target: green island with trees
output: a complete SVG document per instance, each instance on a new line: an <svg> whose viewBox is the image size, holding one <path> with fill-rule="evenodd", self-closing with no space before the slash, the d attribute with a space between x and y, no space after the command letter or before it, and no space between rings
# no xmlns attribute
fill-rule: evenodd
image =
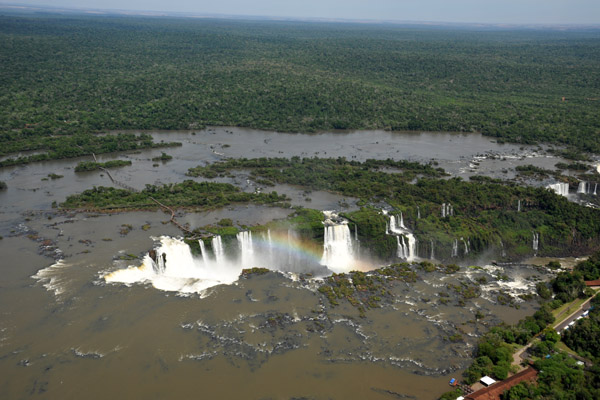
<svg viewBox="0 0 600 400"><path fill-rule="evenodd" d="M75 172L83 172L94 171L102 169L113 168L119 167L128 166L132 165L132 162L128 160L112 160L105 162L83 161L78 163L75 168Z"/></svg>
<svg viewBox="0 0 600 400"><path fill-rule="evenodd" d="M97 135L115 130L200 129L208 125L247 127L282 131L309 132L338 129L481 132L498 140L525 143L546 142L568 147L573 158L582 152L600 152L600 122L598 90L600 86L600 35L597 31L503 30L435 29L417 26L339 23L211 20L207 19L89 16L21 15L14 13L0 16L1 85L0 106L0 166L118 151L161 146L145 134ZM31 151L35 154L18 157L12 155Z"/></svg>
<svg viewBox="0 0 600 400"><path fill-rule="evenodd" d="M499 252L502 246L508 258L517 259L532 254L532 232L539 233L539 254L548 256L575 255L594 251L600 245L598 210L582 207L544 188L525 187L482 178L469 182L456 178L447 179L443 170L427 165L405 161L369 160L363 163L342 158L332 159L292 157L288 158L233 159L190 169L188 175L210 179L227 176L234 170L248 171L250 177L260 185L291 184L314 190L325 190L358 199L361 210L341 213L351 222L351 230L356 223L360 240L376 256L386 259L393 257L396 246L394 238L385 234L386 218L374 204L383 202L392 208L392 213L403 213L404 221L420 242L425 245L434 241L436 256L443 260L450 258L454 240L460 238L470 241L470 250L473 258L493 247ZM442 216L441 209L443 204L452 204L453 216ZM521 212L517 206L520 199L522 206Z"/></svg>

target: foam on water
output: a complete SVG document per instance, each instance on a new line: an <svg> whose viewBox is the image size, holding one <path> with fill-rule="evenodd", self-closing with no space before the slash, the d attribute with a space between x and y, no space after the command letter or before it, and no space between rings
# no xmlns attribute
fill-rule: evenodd
<svg viewBox="0 0 600 400"><path fill-rule="evenodd" d="M67 280L63 273L65 268L69 267L68 263L67 265L62 259L46 268L40 270L34 275L31 277L42 283L42 284L48 291L52 291L58 297L64 293Z"/></svg>
<svg viewBox="0 0 600 400"><path fill-rule="evenodd" d="M131 285L137 283L150 283L155 288L166 291L173 291L183 293L200 293L209 288L221 284L231 284L237 280L241 271L239 266L224 261L216 268L211 268L210 263L206 263L199 259L194 258L188 245L179 239L163 236L160 240L160 245L156 251L159 256L166 255L166 262L163 269L148 255L145 256L141 266L131 266L125 269L118 270L104 276L106 282L116 282ZM219 257L221 253L214 254Z"/></svg>

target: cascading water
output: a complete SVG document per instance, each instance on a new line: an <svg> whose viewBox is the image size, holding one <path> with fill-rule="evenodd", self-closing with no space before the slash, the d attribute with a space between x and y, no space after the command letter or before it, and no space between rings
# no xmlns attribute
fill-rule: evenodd
<svg viewBox="0 0 600 400"><path fill-rule="evenodd" d="M420 210L419 206L417 206L417 219L420 219L421 217Z"/></svg>
<svg viewBox="0 0 600 400"><path fill-rule="evenodd" d="M201 253L202 260L205 265L209 265L207 264L209 263L204 242L202 239L198 240L198 241Z"/></svg>
<svg viewBox="0 0 600 400"><path fill-rule="evenodd" d="M581 181L578 186L577 193L580 194L585 194L596 195L597 193L597 183L595 183L592 187L592 183L583 181Z"/></svg>
<svg viewBox="0 0 600 400"><path fill-rule="evenodd" d="M520 212L521 212L521 201L519 198L517 206L517 211Z"/></svg>
<svg viewBox="0 0 600 400"><path fill-rule="evenodd" d="M432 260L436 259L435 258L434 251L434 243L432 239L430 242L431 247L430 258Z"/></svg>
<svg viewBox="0 0 600 400"><path fill-rule="evenodd" d="M347 221L336 221L338 216L330 212L325 212L326 217L324 229L324 237L323 254L321 263L334 272L338 273L350 271L355 264L352 238Z"/></svg>
<svg viewBox="0 0 600 400"><path fill-rule="evenodd" d="M254 266L254 252L252 238L252 233L248 231L240 232L236 235L240 252L241 263L242 267L246 268L250 268Z"/></svg>
<svg viewBox="0 0 600 400"><path fill-rule="evenodd" d="M566 197L567 196L569 195L569 184L567 183L554 183L556 184L551 184L547 186L547 188L553 190L555 193Z"/></svg>
<svg viewBox="0 0 600 400"><path fill-rule="evenodd" d="M456 239L455 238L453 243L452 250L452 257L458 257L458 240Z"/></svg>
<svg viewBox="0 0 600 400"><path fill-rule="evenodd" d="M463 242L464 246L464 254L465 256L469 254L469 246L468 242L464 240L465 239L461 237L460 240Z"/></svg>
<svg viewBox="0 0 600 400"><path fill-rule="evenodd" d="M216 264L218 265L222 264L225 260L225 256L223 247L222 242L221 235L216 235L218 236L213 237L211 243Z"/></svg>
<svg viewBox="0 0 600 400"><path fill-rule="evenodd" d="M160 245L144 257L143 261L141 266L118 270L105 276L106 282L119 282L128 284L150 282L158 289L169 291L175 291L183 293L198 293L210 287L220 284L230 284L237 280L240 270L229 266L223 266L223 268L214 268L200 259L194 258L189 247L183 240L164 236L160 238Z"/></svg>
<svg viewBox="0 0 600 400"><path fill-rule="evenodd" d="M405 230L406 228L405 224L404 226L403 215L401 211L400 213L400 219L399 224L400 228Z"/></svg>
<svg viewBox="0 0 600 400"><path fill-rule="evenodd" d="M535 232L533 232L532 249L536 255L539 248L539 233Z"/></svg>
<svg viewBox="0 0 600 400"><path fill-rule="evenodd" d="M449 216L453 216L453 207L449 202L448 204L444 203L443 202L441 210L441 214L442 218Z"/></svg>
<svg viewBox="0 0 600 400"><path fill-rule="evenodd" d="M224 245L221 236L215 236L210 240L214 257L210 257L203 240L199 240L200 253L197 258L193 256L190 247L181 239L162 236L159 242L144 258L141 266L131 266L108 274L103 278L108 282L119 282L128 284L149 282L158 289L183 293L199 293L210 287L221 284L230 284L236 281L244 268L261 267L278 270L300 273L309 273L320 277L328 272L326 268L337 273L342 273L358 269L371 269L371 265L356 260L353 239L347 222L336 215L330 214L324 225L324 235L323 252L318 254L314 245L303 242L291 228L287 233L287 245L284 230L272 238L270 229L254 238L251 231L238 232L236 236L238 251L234 250L229 242ZM355 226L354 236L358 238L358 232Z"/></svg>
<svg viewBox="0 0 600 400"><path fill-rule="evenodd" d="M388 233L397 236L397 256L410 262L416 258L416 239L412 233L408 230L404 224L402 213L398 216L390 215Z"/></svg>

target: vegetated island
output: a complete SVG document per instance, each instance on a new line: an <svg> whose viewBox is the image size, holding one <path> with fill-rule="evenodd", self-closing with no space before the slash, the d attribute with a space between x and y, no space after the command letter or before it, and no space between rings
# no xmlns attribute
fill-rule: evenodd
<svg viewBox="0 0 600 400"><path fill-rule="evenodd" d="M132 165L132 162L128 160L112 160L105 162L96 162L92 161L86 162L87 161L79 162L75 168L75 172L83 172L94 171L103 169L120 167Z"/></svg>
<svg viewBox="0 0 600 400"><path fill-rule="evenodd" d="M467 182L457 178L447 179L443 170L427 165L404 161L372 160L362 163L341 158L333 159L303 158L295 157L291 159L235 159L190 169L189 176L224 177L234 170L249 171L249 177L264 188L275 183L293 184L311 190L324 190L359 199L360 210L342 213L348 220L352 232L356 226L358 238L374 257L384 260L393 259L396 255L397 243L395 237L385 234L390 218L382 213L382 207L386 207L391 215L402 215L404 222L418 240L417 254L429 259L433 245L438 260L449 260L454 257L476 258L486 252L507 260L521 259L536 254L543 256L560 256L589 254L600 247L600 211L575 204L545 188L523 187L489 179L478 178L475 182ZM152 198L169 207L193 207L197 209L220 207L233 203L285 204L287 199L275 193L244 193L231 184L187 181L182 183L160 186L148 185L141 193L111 188L95 188L67 198L61 207L106 210L159 207ZM322 243L323 233L323 213L316 211L303 216L312 228L306 232L306 238ZM234 236L239 231L234 227L229 234ZM252 227L248 229L262 230L266 227ZM461 248L460 255L457 249L459 242Z"/></svg>
<svg viewBox="0 0 600 400"><path fill-rule="evenodd" d="M369 24L239 21L201 19L91 16L0 15L0 51L2 62L0 105L0 167L35 161L170 145L154 142L147 134L95 135L95 133L127 129L200 129L208 125L247 127L282 131L309 132L338 129L385 129L389 130L478 132L506 141L526 143L547 142L571 148L564 155L578 159L580 151L600 153L600 122L598 90L600 83L600 31L470 30ZM10 155L32 150L39 154L20 157Z"/></svg>

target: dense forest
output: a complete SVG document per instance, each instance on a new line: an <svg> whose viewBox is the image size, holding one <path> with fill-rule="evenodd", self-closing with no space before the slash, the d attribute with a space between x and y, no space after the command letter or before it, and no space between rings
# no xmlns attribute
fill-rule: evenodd
<svg viewBox="0 0 600 400"><path fill-rule="evenodd" d="M371 129L481 132L505 140L529 143L545 141L574 147L579 150L600 152L600 122L598 90L600 86L600 33L596 31L490 31L334 23L235 21L179 18L30 16L0 15L0 156L5 158L1 165L158 145L144 137L121 140L89 134L124 129L197 129L209 125L228 125L287 131L310 131L340 129ZM20 152L36 151L15 161Z"/></svg>

